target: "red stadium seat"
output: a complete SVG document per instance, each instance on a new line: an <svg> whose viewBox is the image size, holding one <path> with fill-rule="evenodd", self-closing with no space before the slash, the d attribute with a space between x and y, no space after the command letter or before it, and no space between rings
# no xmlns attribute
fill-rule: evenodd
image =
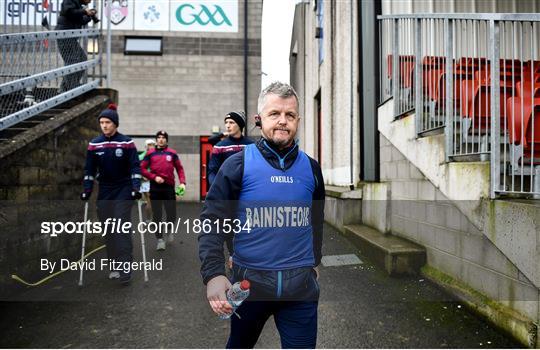
<svg viewBox="0 0 540 350"><path fill-rule="evenodd" d="M533 144L539 144L537 148L540 154L540 98L538 97L530 100L517 97L511 97L506 102L506 121L509 133L509 143L516 145L523 145L524 149L530 149Z"/></svg>
<svg viewBox="0 0 540 350"><path fill-rule="evenodd" d="M477 71L472 80L463 80L461 90L461 115L470 118L486 118L491 116L491 80L487 72L488 71ZM515 90L511 82L507 79L500 79L500 117L503 118L506 113L506 100L515 94Z"/></svg>
<svg viewBox="0 0 540 350"><path fill-rule="evenodd" d="M529 80L523 79L522 81L518 81L516 84L516 96L519 97L523 97L524 99L528 99L530 100L534 95L535 99L536 97L540 97L540 81L535 81L533 84L533 82Z"/></svg>
<svg viewBox="0 0 540 350"><path fill-rule="evenodd" d="M489 67L489 61L485 58L471 58L462 57L454 62L453 67L453 78L454 82L453 103L456 108L460 108L461 104L461 100L465 98L462 91L463 81L472 79L475 72L482 68ZM439 109L445 107L446 91L446 72L445 67L438 67L423 75L424 83L424 92L429 98Z"/></svg>
<svg viewBox="0 0 540 350"><path fill-rule="evenodd" d="M399 55L399 68L400 80L403 86L411 86L411 80L414 80L411 76L415 63L415 55ZM391 80L393 72L393 55L389 54L387 57L387 78Z"/></svg>

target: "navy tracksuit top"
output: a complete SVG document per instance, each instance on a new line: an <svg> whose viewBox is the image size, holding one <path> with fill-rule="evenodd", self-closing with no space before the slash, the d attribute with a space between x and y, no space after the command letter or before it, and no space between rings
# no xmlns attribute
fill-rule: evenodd
<svg viewBox="0 0 540 350"><path fill-rule="evenodd" d="M231 156L243 150L246 145L253 144L252 140L244 136L239 137L241 138L236 138L229 136L215 145L212 150L212 154L210 160L208 164L208 172L207 172L209 184L212 184L220 168L225 161Z"/></svg>
<svg viewBox="0 0 540 350"><path fill-rule="evenodd" d="M136 147L132 139L124 135L117 132L111 137L101 135L93 139L89 144L87 150L86 164L84 170L84 189L87 193L92 191L94 179L98 180L100 187L100 193L105 192L109 189L120 187L128 187L135 191L139 191L142 176L138 157Z"/></svg>

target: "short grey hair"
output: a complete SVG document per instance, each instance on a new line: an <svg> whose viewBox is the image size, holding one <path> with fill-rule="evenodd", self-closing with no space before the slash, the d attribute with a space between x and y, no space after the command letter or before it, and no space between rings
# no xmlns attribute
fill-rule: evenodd
<svg viewBox="0 0 540 350"><path fill-rule="evenodd" d="M299 99L297 94L293 87L288 84L283 83L278 81L275 81L262 90L258 98L258 106L257 110L259 115L261 113L265 103L266 103L266 97L270 94L274 94L282 98L288 98L294 96L297 102L297 106L299 106Z"/></svg>

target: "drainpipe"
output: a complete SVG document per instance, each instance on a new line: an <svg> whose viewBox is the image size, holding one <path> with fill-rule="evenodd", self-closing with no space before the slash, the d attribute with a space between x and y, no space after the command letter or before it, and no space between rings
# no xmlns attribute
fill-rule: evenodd
<svg viewBox="0 0 540 350"><path fill-rule="evenodd" d="M246 120L245 135L247 138L249 129L248 124L249 119L248 117L248 0L244 0L244 110L246 114Z"/></svg>
<svg viewBox="0 0 540 350"><path fill-rule="evenodd" d="M110 11L111 7L110 4L108 8L107 6L107 35L106 50L107 54L106 61L106 75L107 73L106 87L109 88L112 86L112 76L111 61L112 63L111 57L112 51L111 49L112 31L111 29L112 21L110 14Z"/></svg>
<svg viewBox="0 0 540 350"><path fill-rule="evenodd" d="M350 189L354 191L353 164L353 137L354 133L353 126L354 122L353 101L353 95L354 91L353 86L353 73L354 57L353 43L354 39L353 32L353 9L354 3L352 0L350 3L350 66L350 129Z"/></svg>

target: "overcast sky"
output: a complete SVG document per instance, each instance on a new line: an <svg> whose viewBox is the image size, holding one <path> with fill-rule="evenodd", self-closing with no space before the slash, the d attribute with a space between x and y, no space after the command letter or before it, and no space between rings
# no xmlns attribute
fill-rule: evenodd
<svg viewBox="0 0 540 350"><path fill-rule="evenodd" d="M277 80L288 83L289 81L289 53L291 38L292 25L293 21L295 4L300 1L296 0L264 0L263 5L262 30L262 76L261 83L263 88L273 81Z"/></svg>

